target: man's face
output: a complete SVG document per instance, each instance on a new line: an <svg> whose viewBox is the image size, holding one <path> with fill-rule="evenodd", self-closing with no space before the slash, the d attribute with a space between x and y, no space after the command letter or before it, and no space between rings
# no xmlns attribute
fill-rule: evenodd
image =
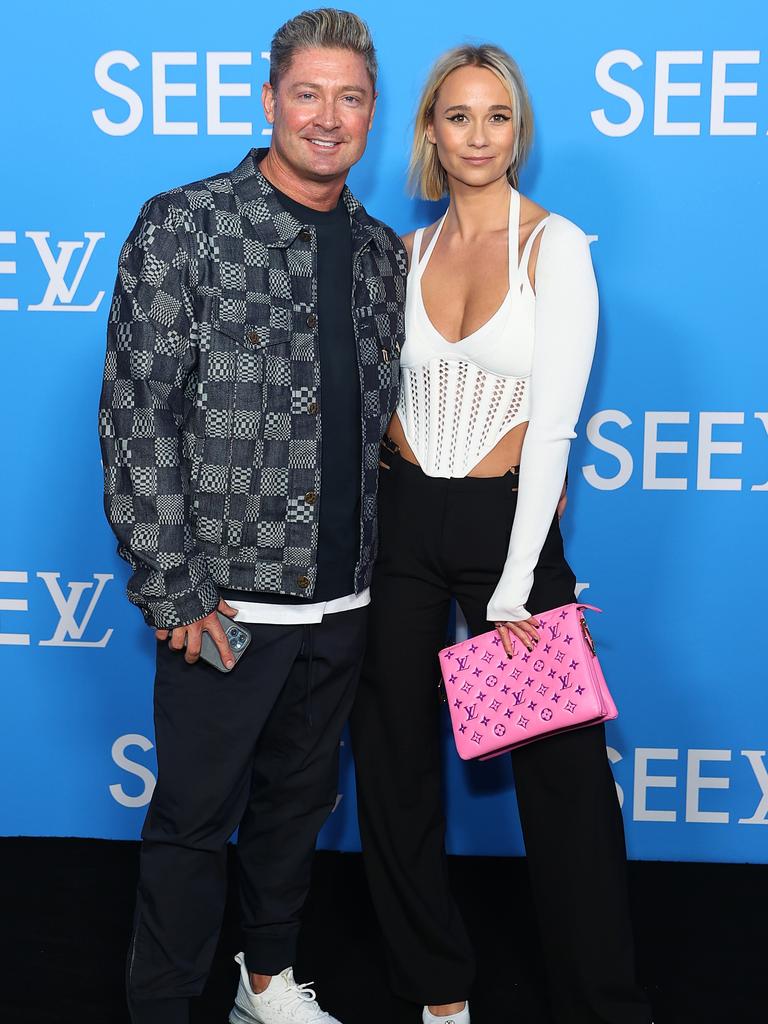
<svg viewBox="0 0 768 1024"><path fill-rule="evenodd" d="M376 96L362 56L347 49L316 48L298 51L274 91L268 83L263 87L262 99L267 120L273 125L272 148L277 158L299 177L319 182L328 182L345 177L348 171L363 155L374 116Z"/></svg>

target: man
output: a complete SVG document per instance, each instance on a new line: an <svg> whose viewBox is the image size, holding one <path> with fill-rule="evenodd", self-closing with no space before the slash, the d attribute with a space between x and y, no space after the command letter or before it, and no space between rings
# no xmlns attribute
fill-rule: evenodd
<svg viewBox="0 0 768 1024"><path fill-rule="evenodd" d="M135 921L127 968L128 1001L135 1024L187 1024L190 999L202 991L215 949L224 905L226 841L238 826L244 950L232 1024L334 1021L293 978L292 965L317 833L336 801L339 737L350 709L363 651L368 587L375 550L379 442L396 404L407 258L398 235L369 216L344 185L348 170L362 157L375 110L376 56L367 26L351 13L326 9L302 13L278 30L273 41L270 79L261 96L273 133L269 151L251 151L234 171L167 192L147 202L123 249L111 312L100 418L108 517L119 540L118 550L134 569L127 592L157 635L155 719L158 780L144 827ZM235 663L216 610L246 623L253 641L229 675L199 659L203 633L212 638L227 668Z"/></svg>

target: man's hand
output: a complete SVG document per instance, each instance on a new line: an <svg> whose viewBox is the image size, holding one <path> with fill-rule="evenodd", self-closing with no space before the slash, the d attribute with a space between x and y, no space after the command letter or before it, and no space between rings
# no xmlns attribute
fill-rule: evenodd
<svg viewBox="0 0 768 1024"><path fill-rule="evenodd" d="M232 668L235 663L226 635L215 611L205 617L192 623L169 630L163 629L156 630L156 638L162 642L170 637L169 645L172 650L179 651L185 649L185 661L193 665L199 658L203 633L208 632L216 645L226 668ZM221 599L218 606L218 611L232 619L238 612Z"/></svg>

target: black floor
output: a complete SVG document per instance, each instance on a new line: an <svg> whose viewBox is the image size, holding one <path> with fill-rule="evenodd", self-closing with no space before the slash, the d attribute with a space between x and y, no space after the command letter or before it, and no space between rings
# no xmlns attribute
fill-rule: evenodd
<svg viewBox="0 0 768 1024"><path fill-rule="evenodd" d="M128 1024L122 1000L122 973L132 907L137 859L137 844L90 840L2 839L0 843L3 882L0 1023L14 1024ZM737 865L634 863L630 866L641 978L653 1001L656 1024L768 1024L768 868ZM386 990L377 934L358 856L324 853L318 856L297 971L300 980L316 979L320 1003L347 1024L419 1024L419 1009L396 1001ZM472 1000L472 1024L544 1024L550 1020L536 999L540 970L530 917L524 863L520 860L453 858L455 886L478 951L480 974ZM237 977L231 957L239 948L235 900L230 900L220 947L207 990L193 1018L196 1024L225 1024ZM468 895L480 877L496 899L472 909ZM511 930L499 935L493 923L503 919L512 922Z"/></svg>

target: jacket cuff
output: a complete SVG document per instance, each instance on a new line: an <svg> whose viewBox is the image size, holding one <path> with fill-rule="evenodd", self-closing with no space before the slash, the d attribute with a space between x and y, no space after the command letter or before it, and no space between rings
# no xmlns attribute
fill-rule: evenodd
<svg viewBox="0 0 768 1024"><path fill-rule="evenodd" d="M148 599L144 596L129 594L129 600L139 607L148 626L154 629L171 629L189 624L205 617L218 607L219 595L216 585L210 580L206 580L198 587L180 594L156 599Z"/></svg>

